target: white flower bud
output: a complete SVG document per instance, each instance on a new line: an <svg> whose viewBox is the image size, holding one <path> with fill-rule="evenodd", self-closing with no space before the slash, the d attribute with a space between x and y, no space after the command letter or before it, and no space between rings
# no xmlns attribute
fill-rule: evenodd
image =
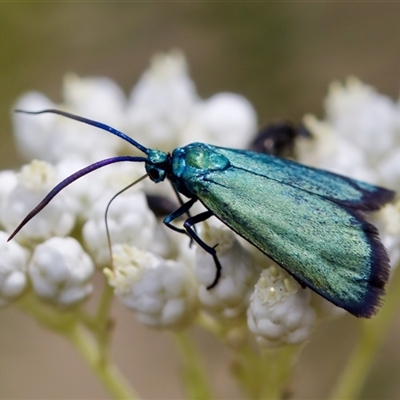
<svg viewBox="0 0 400 400"><path fill-rule="evenodd" d="M0 305L5 305L20 295L27 285L27 267L29 252L14 241L7 243L8 234L0 230Z"/></svg>
<svg viewBox="0 0 400 400"><path fill-rule="evenodd" d="M326 109L327 115L337 133L347 139L352 141L357 147L361 149L366 157L375 159L390 149L393 143L392 132L396 129L397 121L396 112L397 114L396 106L392 100L385 96L379 94L371 87L360 82L357 78L352 77L347 80L345 86L336 81L331 85L328 96L326 100Z"/></svg>
<svg viewBox="0 0 400 400"><path fill-rule="evenodd" d="M71 211L77 218L83 218L89 207L91 207L93 200L90 195L94 190L92 189L97 181L98 174L101 170L91 172L90 177L83 177L75 181L64 189L63 188L62 194L65 199L67 209ZM72 159L65 159L61 161L56 165L57 177L58 182L60 182L74 173L88 165L85 160L80 160L77 158ZM90 179L90 185L87 183ZM96 197L94 199L98 197L98 192Z"/></svg>
<svg viewBox="0 0 400 400"><path fill-rule="evenodd" d="M35 116L18 113L14 115L14 121L16 137L21 154L27 158L36 158L55 163L67 158L76 158L84 160L88 163L116 155L119 149L123 147L124 142L110 133L104 132L97 128L53 114ZM113 82L107 78L79 78L74 75L70 74L65 77L64 91L65 105L56 105L40 93L31 92L22 97L17 103L16 108L31 111L37 111L51 108L62 109L123 129L125 101L125 97L121 89Z"/></svg>
<svg viewBox="0 0 400 400"><path fill-rule="evenodd" d="M152 245L156 224L156 220L154 215L148 207L144 192L126 192L117 197L111 205L108 214L108 224L111 240L113 244L128 244L146 250ZM85 243L97 266L99 267L109 265L110 261L110 257L106 233L105 220L105 211L111 196L107 196L102 196L97 202L92 205L91 214L88 219L83 228L83 235Z"/></svg>
<svg viewBox="0 0 400 400"><path fill-rule="evenodd" d="M287 273L279 267L272 265L263 271L252 295L247 313L248 326L255 336L258 343L263 346L268 347L278 347L284 345L298 344L305 341L309 336L314 325L316 317L314 309L309 305L311 294L308 289L302 289L298 283Z"/></svg>
<svg viewBox="0 0 400 400"><path fill-rule="evenodd" d="M195 272L198 280L201 284L199 288L199 295L200 301L205 309L214 314L218 314L228 318L235 318L245 313L252 290L259 274L258 268L254 264L250 255L241 245L232 231L217 220L213 219L203 224L201 235L202 240L208 245L212 247L216 245L217 256L222 268L221 276L216 286L208 290L207 287L214 281L216 274L216 266L213 257L200 247L196 247Z"/></svg>
<svg viewBox="0 0 400 400"><path fill-rule="evenodd" d="M144 168L142 163L120 163L109 165L104 168L91 172L89 176L85 176L75 182L63 190L68 206L81 220L85 220L91 216L94 203L101 197L105 199L109 200L118 192L129 185L140 177L144 175ZM79 170L87 166L87 162L82 160L74 159L75 160L68 159L57 164L58 179L60 181ZM127 193L133 193L138 191L143 188L142 181L133 187L128 189Z"/></svg>
<svg viewBox="0 0 400 400"><path fill-rule="evenodd" d="M65 104L62 108L73 113L102 122L123 130L123 113L125 97L122 91L114 82L107 78L81 78L72 74L67 74L64 81L64 90ZM116 155L123 146L124 142L110 133L102 131L98 128L64 118L60 116L56 121L55 131L56 130L59 144L58 153L54 155L54 159L58 161L67 158L77 158L90 163Z"/></svg>
<svg viewBox="0 0 400 400"><path fill-rule="evenodd" d="M137 140L144 138L146 147L156 147L162 150L170 150L179 144L178 136L188 120L193 106L197 100L196 90L194 84L188 75L186 61L181 51L172 51L166 54L157 54L153 57L150 68L145 72L132 91L128 106L127 124L132 135Z"/></svg>
<svg viewBox="0 0 400 400"><path fill-rule="evenodd" d="M69 73L64 78L63 94L65 101L65 105L74 112L79 111L79 115L92 119L97 120L115 127L120 126L123 122L126 99L124 92L114 81L106 77L86 77L82 78L74 74ZM97 138L101 143L101 147L107 146L107 142L112 147L114 152L121 146L117 145L121 142L119 139L107 140L113 136L106 133L98 132ZM90 151L94 149L86 149Z"/></svg>
<svg viewBox="0 0 400 400"><path fill-rule="evenodd" d="M197 104L193 111L193 115L183 134L182 144L186 144L197 141L232 148L245 148L251 140L257 129L257 117L254 109L248 100L242 96L231 93L219 93L204 101Z"/></svg>
<svg viewBox="0 0 400 400"><path fill-rule="evenodd" d="M379 94L372 88L362 83L355 78L349 78L344 86L336 82L331 85L326 101L326 118L322 121L318 121L314 116L305 116L304 123L313 135L313 139L306 138L296 141L296 149L299 161L320 168L325 169L357 179L398 190L400 186L399 159L400 154L398 149L399 145L400 117L399 107L389 98Z"/></svg>
<svg viewBox="0 0 400 400"><path fill-rule="evenodd" d="M62 238L54 237L39 245L35 249L29 264L28 269L33 288L35 292L38 296L58 305L69 306L81 301L88 297L92 292L93 286L91 282L91 278L94 272L94 267L92 261L76 240L70 237Z"/></svg>
<svg viewBox="0 0 400 400"><path fill-rule="evenodd" d="M329 123L318 121L313 115L305 115L304 122L307 128L314 134L312 139L305 137L296 141L296 149L298 161L305 164L318 168L325 169L340 174L350 176L356 179L372 182L377 181L378 177L376 173L369 167L362 150L350 141L345 138L338 135Z"/></svg>
<svg viewBox="0 0 400 400"><path fill-rule="evenodd" d="M29 212L37 205L57 182L57 177L55 169L50 165L44 162L34 160L30 164L23 167L18 175L18 183L2 202L0 214L1 222L8 232L12 232ZM75 222L75 217L68 209L62 193L57 196L34 218L23 227L16 237L19 242L29 245L42 241L52 236L63 236L69 233L73 227Z"/></svg>
<svg viewBox="0 0 400 400"><path fill-rule="evenodd" d="M148 250L152 253L165 259L177 259L181 252L185 247L189 247L189 243L188 238L184 235L179 235L179 233L173 231L169 228L165 226L162 222L156 223L153 239ZM182 239L185 242L186 246L181 246Z"/></svg>
<svg viewBox="0 0 400 400"><path fill-rule="evenodd" d="M47 161L54 161L53 154L53 146L57 146L55 142L57 134L54 130L55 122L57 118L55 115L49 114L41 116L34 116L21 113L13 113L14 133L19 153L27 160L34 159L39 159ZM55 104L42 94L38 92L28 92L16 102L15 109L20 109L28 111L37 111L45 109L56 108Z"/></svg>
<svg viewBox="0 0 400 400"><path fill-rule="evenodd" d="M114 270L104 269L110 285L114 287L115 294L124 305L136 311L137 319L144 324L154 328L165 329L181 329L190 324L196 316L198 311L197 286L192 270L180 263L170 260L165 260L148 252L144 252L132 247L118 245L113 247L114 253Z"/></svg>

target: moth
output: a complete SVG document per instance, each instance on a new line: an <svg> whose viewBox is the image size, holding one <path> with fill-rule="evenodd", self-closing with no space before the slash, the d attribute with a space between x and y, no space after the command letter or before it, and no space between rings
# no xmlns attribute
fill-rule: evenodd
<svg viewBox="0 0 400 400"><path fill-rule="evenodd" d="M143 162L147 176L156 183L169 179L181 205L163 219L166 226L178 232L187 234L214 259L216 270L215 278L207 288L211 289L217 284L221 274L221 266L215 249L203 241L197 234L194 226L212 216L216 217L235 232L264 253L292 275L299 282L357 317L372 317L380 304L389 275L389 259L376 228L366 220L366 213L375 211L395 197L393 191L323 170L313 168L276 156L249 151L219 147L203 143L194 143L174 149L171 153L147 148L127 135L105 124L55 109L49 109L36 112L17 110L28 114L54 113L97 127L121 138L143 152L145 156L117 156L94 163L71 175L56 186L36 208L32 210L11 235L9 240L13 238L24 225L39 212L62 190L72 182L97 169L117 162ZM190 217L190 209L197 200L208 210ZM181 228L171 223L182 215L188 215ZM184 202L182 195L189 199Z"/></svg>

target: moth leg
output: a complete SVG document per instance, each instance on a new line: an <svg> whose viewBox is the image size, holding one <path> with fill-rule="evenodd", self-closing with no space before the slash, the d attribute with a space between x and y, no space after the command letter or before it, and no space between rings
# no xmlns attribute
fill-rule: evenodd
<svg viewBox="0 0 400 400"><path fill-rule="evenodd" d="M173 189L176 195L181 206L185 205L183 200L182 197L179 192L173 184L171 183ZM186 214L188 217L188 218L192 217L191 212L190 214L189 208L186 212ZM190 242L190 247L192 244L193 240L191 237ZM197 233L196 228L196 227L194 227L194 229Z"/></svg>
<svg viewBox="0 0 400 400"><path fill-rule="evenodd" d="M197 198L193 198L188 201L189 202L184 203L176 210L164 218L163 223L169 228L177 232L185 234L188 234L187 230L183 229L184 228L179 228L171 224L172 221L178 218L184 214L187 214L189 209L190 209L197 200ZM192 237L189 235L191 238L192 241Z"/></svg>
<svg viewBox="0 0 400 400"><path fill-rule="evenodd" d="M211 211L206 211L195 216L188 218L184 223L184 227L186 230L188 235L202 248L208 253L212 256L215 263L216 269L216 274L213 282L206 288L209 290L216 286L221 276L221 272L222 268L217 256L215 248L217 245L213 247L208 246L197 234L194 228L194 225L205 220L214 215Z"/></svg>

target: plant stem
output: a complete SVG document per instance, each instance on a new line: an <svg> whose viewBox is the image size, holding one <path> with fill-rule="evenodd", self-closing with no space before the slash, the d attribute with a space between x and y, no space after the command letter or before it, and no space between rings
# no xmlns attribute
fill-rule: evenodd
<svg viewBox="0 0 400 400"><path fill-rule="evenodd" d="M36 295L31 292L27 292L24 296L17 300L16 304L22 311L35 318L37 322L46 327L58 332L64 332L69 329L76 322L76 315L74 310L62 312L38 299Z"/></svg>
<svg viewBox="0 0 400 400"><path fill-rule="evenodd" d="M261 354L257 354L253 348L247 344L236 353L237 359L235 362L236 367L235 376L245 391L248 398L259 399L277 400L282 398L295 360L301 348L301 345L285 346L275 349L266 349L262 350Z"/></svg>
<svg viewBox="0 0 400 400"><path fill-rule="evenodd" d="M301 345L287 345L275 350L269 350L263 351L260 361L260 373L261 375L260 380L265 383L260 388L260 392L258 396L259 399L282 399L295 361L302 347Z"/></svg>
<svg viewBox="0 0 400 400"><path fill-rule="evenodd" d="M209 400L214 398L211 392L206 374L198 352L195 346L189 336L186 332L175 332L173 336L181 355L181 359L183 363L182 370L183 368L183 378L187 396L188 399L195 400Z"/></svg>
<svg viewBox="0 0 400 400"><path fill-rule="evenodd" d="M107 279L104 279L104 287L103 292L98 309L95 316L96 320L97 323L102 325L107 324L109 317L110 310L114 296L114 289L108 284Z"/></svg>
<svg viewBox="0 0 400 400"><path fill-rule="evenodd" d="M89 323L90 317L83 318L84 313L79 308L61 312L53 306L45 303L37 298L33 293L27 293L17 301L18 307L26 313L35 318L37 322L48 328L65 336L74 346L94 372L105 387L115 399L137 399L138 397L116 368L110 361L107 355L109 339L108 318L103 312L97 315L102 315L93 323ZM91 336L83 327L83 326L90 329Z"/></svg>
<svg viewBox="0 0 400 400"><path fill-rule="evenodd" d="M83 357L105 387L113 397L115 399L127 399L131 400L138 399L138 397L131 388L114 365L110 363L109 359L104 359L101 354L98 345L80 326L76 325L71 329L65 335Z"/></svg>
<svg viewBox="0 0 400 400"><path fill-rule="evenodd" d="M99 362L105 362L108 355L107 353L109 348L110 336L111 329L110 316L110 309L112 304L113 298L113 289L108 283L105 278L103 292L97 312L95 316L95 325L96 329L93 333L96 337L98 345L100 356Z"/></svg>

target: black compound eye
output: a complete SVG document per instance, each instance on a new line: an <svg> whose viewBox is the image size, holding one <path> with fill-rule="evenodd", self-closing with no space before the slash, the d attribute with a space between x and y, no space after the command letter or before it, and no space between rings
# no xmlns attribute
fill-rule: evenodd
<svg viewBox="0 0 400 400"><path fill-rule="evenodd" d="M160 178L160 174L158 170L159 169L153 168L148 172L151 179L154 180L158 180Z"/></svg>
<svg viewBox="0 0 400 400"><path fill-rule="evenodd" d="M163 181L166 177L167 173L166 168L169 165L165 162L163 162L151 163L150 162L146 164L146 171L151 180L156 183Z"/></svg>

